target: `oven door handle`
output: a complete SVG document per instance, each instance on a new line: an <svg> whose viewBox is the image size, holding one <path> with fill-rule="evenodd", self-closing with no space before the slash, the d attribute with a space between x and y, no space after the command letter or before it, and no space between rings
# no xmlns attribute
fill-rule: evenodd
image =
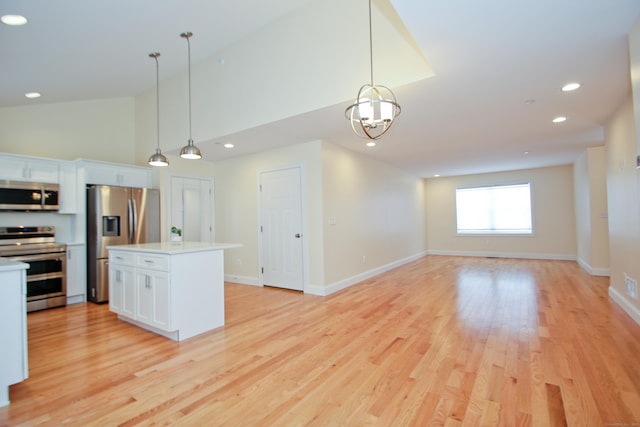
<svg viewBox="0 0 640 427"><path fill-rule="evenodd" d="M65 252L57 252L55 253L49 253L24 255L12 256L8 256L6 257L14 261L25 262L33 261L50 260L56 260L65 261Z"/></svg>

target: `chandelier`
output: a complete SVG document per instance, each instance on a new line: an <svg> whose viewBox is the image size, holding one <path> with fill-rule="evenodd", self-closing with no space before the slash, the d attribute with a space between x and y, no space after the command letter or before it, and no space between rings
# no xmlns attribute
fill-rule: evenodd
<svg viewBox="0 0 640 427"><path fill-rule="evenodd" d="M354 133L360 137L372 140L376 140L382 137L388 130L401 111L401 107L397 102L395 95L388 87L374 84L373 75L373 55L371 7L371 0L369 0L369 30L370 52L370 84L366 84L361 87L354 103L345 110L345 116L349 120Z"/></svg>

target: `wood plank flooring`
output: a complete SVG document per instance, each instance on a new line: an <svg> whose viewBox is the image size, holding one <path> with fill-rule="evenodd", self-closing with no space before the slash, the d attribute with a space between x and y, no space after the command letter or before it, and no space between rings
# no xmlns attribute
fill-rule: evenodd
<svg viewBox="0 0 640 427"><path fill-rule="evenodd" d="M0 409L0 426L126 426L149 425L210 426L581 426L628 426L640 424L640 328L607 296L608 278L589 276L573 262L428 256L324 298L277 289L225 284L226 327L177 343L121 322L104 306L81 304L29 314L30 379L10 388L11 406Z"/></svg>

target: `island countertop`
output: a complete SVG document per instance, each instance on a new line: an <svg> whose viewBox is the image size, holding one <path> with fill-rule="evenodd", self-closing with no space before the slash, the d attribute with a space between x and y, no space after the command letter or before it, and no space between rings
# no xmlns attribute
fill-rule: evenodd
<svg viewBox="0 0 640 427"><path fill-rule="evenodd" d="M30 264L26 263L20 262L0 257L0 271L10 271L24 269L28 269Z"/></svg>
<svg viewBox="0 0 640 427"><path fill-rule="evenodd" d="M221 250L241 247L241 244L229 243L205 242L186 241L182 242L172 241L167 241L163 242L107 246L107 250L115 250L132 251L144 253L173 254L199 252L203 252L215 250Z"/></svg>

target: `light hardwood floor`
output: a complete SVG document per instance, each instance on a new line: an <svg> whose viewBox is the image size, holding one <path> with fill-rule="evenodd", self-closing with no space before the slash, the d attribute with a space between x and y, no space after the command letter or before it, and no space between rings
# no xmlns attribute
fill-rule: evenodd
<svg viewBox="0 0 640 427"><path fill-rule="evenodd" d="M75 426L145 425L216 426L361 426L492 425L515 426L637 426L640 421L640 327L607 297L608 278L588 276L575 262L429 256L324 298L278 289L226 284L226 327L177 343L121 322L104 306L81 304L29 314L30 379L10 388L11 406L0 409L0 426L70 425Z"/></svg>

